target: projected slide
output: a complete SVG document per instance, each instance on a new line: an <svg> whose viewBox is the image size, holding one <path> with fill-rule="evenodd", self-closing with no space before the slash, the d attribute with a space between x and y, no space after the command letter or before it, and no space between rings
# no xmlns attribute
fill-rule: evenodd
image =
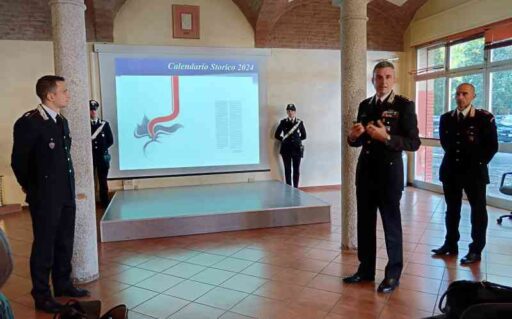
<svg viewBox="0 0 512 319"><path fill-rule="evenodd" d="M117 114L117 131L119 154L119 167L120 171L133 170L240 165L258 164L260 161L258 81L258 64L246 61L148 58L116 58L115 63L115 78Z"/></svg>

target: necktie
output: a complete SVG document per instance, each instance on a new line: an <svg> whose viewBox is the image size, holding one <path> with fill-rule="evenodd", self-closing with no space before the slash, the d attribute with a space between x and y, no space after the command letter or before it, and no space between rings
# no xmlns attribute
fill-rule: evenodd
<svg viewBox="0 0 512 319"><path fill-rule="evenodd" d="M462 112L459 112L458 117L458 122L461 123L463 122L464 118L464 116Z"/></svg>

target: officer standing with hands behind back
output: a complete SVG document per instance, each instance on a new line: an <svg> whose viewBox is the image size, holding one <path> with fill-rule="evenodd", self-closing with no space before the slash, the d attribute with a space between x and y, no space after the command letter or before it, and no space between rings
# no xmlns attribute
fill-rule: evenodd
<svg viewBox="0 0 512 319"><path fill-rule="evenodd" d="M376 264L376 227L377 209L379 209L383 224L388 260L385 270L385 277L378 288L378 292L388 293L398 287L403 265L403 253L400 202L404 185L404 173L402 157L402 151L415 151L420 147L420 142L414 103L406 98L396 94L392 91L395 81L395 71L392 63L385 61L379 63L374 67L372 81L376 91L376 95L361 102L358 111L357 121L350 130L348 140L350 147L363 147L357 163L356 178L358 258L360 262L357 272L351 276L343 279L344 283L351 284L367 281L374 281Z"/></svg>
<svg viewBox="0 0 512 319"><path fill-rule="evenodd" d="M486 205L486 187L489 182L488 165L498 150L497 130L494 117L490 112L473 107L472 102L476 96L474 86L469 83L462 83L457 87L455 96L457 109L441 115L439 128L441 144L445 152L440 168L440 179L443 184L443 188L446 204L446 214L445 219L446 235L444 244L439 248L431 250L436 255L457 254L460 235L458 229L461 216L462 193L464 189L471 207L471 234L472 242L469 246L469 253L459 261L463 265L471 264L481 260L481 254L486 242L486 232L488 220Z"/></svg>
<svg viewBox="0 0 512 319"><path fill-rule="evenodd" d="M11 159L11 166L18 182L26 194L26 201L29 205L33 231L33 241L30 259L30 271L33 287L31 293L35 303L35 308L50 313L58 313L63 306L53 298L48 280L51 276L55 296L84 297L89 295L89 291L74 286L71 279L72 266L71 262L74 242L76 208L74 171L71 156L71 137L67 119L61 115L61 110L67 107L70 99L65 79L59 76L48 75L40 78L36 84L36 92L41 102L36 108L24 114L14 125L14 138Z"/></svg>
<svg viewBox="0 0 512 319"><path fill-rule="evenodd" d="M90 100L89 103L90 111L92 142L93 163L94 169L98 179L99 186L100 200L103 208L107 208L109 201L107 180L111 157L107 149L113 145L113 135L109 123L106 121L102 120L98 117L97 110L99 107L99 103L94 100Z"/></svg>

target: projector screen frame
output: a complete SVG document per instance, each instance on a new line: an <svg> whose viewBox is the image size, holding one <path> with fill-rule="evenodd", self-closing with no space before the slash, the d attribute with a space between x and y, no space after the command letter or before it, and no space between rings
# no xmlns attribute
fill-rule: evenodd
<svg viewBox="0 0 512 319"><path fill-rule="evenodd" d="M173 56L191 58L200 58L248 60L257 60L259 65L259 150L260 164L240 165L208 166L184 168L149 169L137 170L119 170L118 143L113 146L111 154L113 163L108 180L115 180L188 176L223 174L232 174L256 172L269 172L270 168L268 143L271 138L267 102L267 93L266 82L267 76L266 61L272 52L268 49L240 48L180 47L157 46L118 45L109 44L94 44L93 50L98 68L98 75L102 116L105 120L110 121L116 143L118 140L117 135L116 106L116 88L115 58L159 58ZM113 107L102 107L109 104Z"/></svg>

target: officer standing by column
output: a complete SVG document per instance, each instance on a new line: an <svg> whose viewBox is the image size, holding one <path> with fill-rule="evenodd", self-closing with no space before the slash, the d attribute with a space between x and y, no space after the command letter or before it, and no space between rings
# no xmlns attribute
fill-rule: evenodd
<svg viewBox="0 0 512 319"><path fill-rule="evenodd" d="M51 313L57 313L63 307L52 296L49 284L50 273L55 296L84 297L90 294L87 290L74 287L70 278L72 269L71 263L74 241L76 207L75 198L75 185L73 165L71 159L71 138L67 120L59 112L69 104L69 96L64 77L48 75L37 80L36 92L41 101L37 108L26 113L15 122L14 129L14 140L11 158L11 165L18 182L26 194L26 201L29 205L33 231L33 241L30 259L30 270L33 287L31 293L34 299L36 309Z"/></svg>
<svg viewBox="0 0 512 319"><path fill-rule="evenodd" d="M89 103L90 109L92 148L94 171L97 176L101 203L102 207L106 209L109 203L108 188L108 184L107 180L111 157L108 151L108 148L113 145L113 135L109 123L106 121L99 119L97 112L100 104L94 100L90 100Z"/></svg>
<svg viewBox="0 0 512 319"><path fill-rule="evenodd" d="M300 171L300 164L304 149L302 143L302 141L306 139L306 132L304 124L300 119L296 118L296 108L294 104L288 104L286 108L288 117L280 121L275 133L275 138L281 141L280 153L282 157L285 170L285 180L288 185L292 185L292 165L293 167L293 185L296 189L299 183Z"/></svg>
<svg viewBox="0 0 512 319"><path fill-rule="evenodd" d="M473 107L472 102L476 96L474 85L467 83L457 86L456 97L457 109L441 115L439 128L441 144L445 152L440 168L440 179L443 184L443 189L447 208L445 219L446 235L444 244L440 248L431 250L436 255L457 254L460 235L458 229L461 215L462 193L464 189L471 207L471 232L472 242L469 246L469 253L459 261L463 265L474 263L481 260L481 254L486 242L486 232L488 220L486 205L486 187L489 182L488 165L498 150L497 130L494 117L490 112Z"/></svg>
<svg viewBox="0 0 512 319"><path fill-rule="evenodd" d="M396 94L392 91L395 81L395 74L394 65L388 61L378 62L373 71L372 82L376 91L376 95L361 102L358 111L357 122L350 130L348 138L349 145L353 147L362 147L357 166L356 175L357 219L357 232L359 268L355 274L342 280L349 284L374 280L376 264L376 228L377 208L380 212L384 231L388 260L385 270L385 277L378 287L378 292L388 293L398 287L403 265L403 250L401 221L400 202L404 185L404 173L402 157L402 151L415 151L420 147L420 142L414 103L406 98Z"/></svg>

